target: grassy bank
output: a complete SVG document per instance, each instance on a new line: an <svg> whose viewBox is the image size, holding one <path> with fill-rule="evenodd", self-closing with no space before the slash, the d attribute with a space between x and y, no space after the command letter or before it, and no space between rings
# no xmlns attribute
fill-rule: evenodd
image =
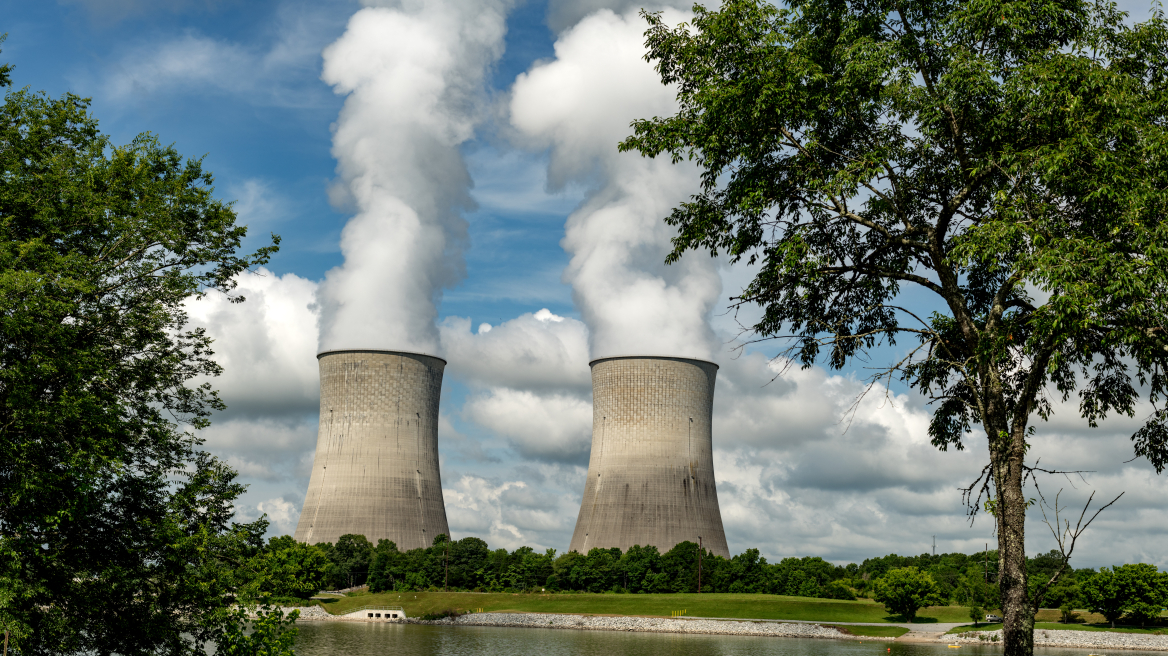
<svg viewBox="0 0 1168 656"><path fill-rule="evenodd" d="M882 605L868 600L847 601L755 594L638 594L634 595L598 594L517 594L495 593L357 593L335 601L321 603L329 613L345 613L367 605L402 606L408 615L414 617L451 610L466 611L481 609L485 612L496 611L566 613L593 615L669 616L675 611L684 610L688 616L758 619L785 619L824 622L904 622L903 618L889 615ZM968 621L968 610L961 607L934 607L921 610L918 623Z"/></svg>
<svg viewBox="0 0 1168 656"><path fill-rule="evenodd" d="M841 625L823 624L823 626L831 627L848 634L858 636L873 637L896 638L909 632L911 630L897 626L869 626Z"/></svg>

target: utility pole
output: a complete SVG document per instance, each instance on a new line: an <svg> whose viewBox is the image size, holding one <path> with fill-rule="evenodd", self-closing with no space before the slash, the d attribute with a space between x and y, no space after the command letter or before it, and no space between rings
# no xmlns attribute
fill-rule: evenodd
<svg viewBox="0 0 1168 656"><path fill-rule="evenodd" d="M702 537L698 535L699 539L698 568L698 594L702 593L701 592L701 585L702 563Z"/></svg>
<svg viewBox="0 0 1168 656"><path fill-rule="evenodd" d="M932 536L933 540L933 546L932 550L934 558L936 555L936 548L935 535Z"/></svg>
<svg viewBox="0 0 1168 656"><path fill-rule="evenodd" d="M987 542L984 554L984 558L985 562L984 567L984 575L985 581L988 585L988 544Z"/></svg>

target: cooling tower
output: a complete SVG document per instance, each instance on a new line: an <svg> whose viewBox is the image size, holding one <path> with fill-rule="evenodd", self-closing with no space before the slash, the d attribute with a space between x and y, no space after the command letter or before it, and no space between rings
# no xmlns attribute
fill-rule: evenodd
<svg viewBox="0 0 1168 656"><path fill-rule="evenodd" d="M593 434L589 467L579 516L569 549L583 554L596 547L627 549L634 545L655 546L663 553L681 541L699 542L716 555L729 556L718 503L712 459L712 405L717 364L680 357L603 357L591 363L594 402Z"/></svg>
<svg viewBox="0 0 1168 656"><path fill-rule="evenodd" d="M397 351L337 350L318 354L321 388L320 417L318 441L308 490L294 539L307 543L334 542L343 534L362 534L375 544L382 538L393 540L401 551L430 546L436 534L449 534L441 486L437 442L440 392L445 361L431 356Z"/></svg>

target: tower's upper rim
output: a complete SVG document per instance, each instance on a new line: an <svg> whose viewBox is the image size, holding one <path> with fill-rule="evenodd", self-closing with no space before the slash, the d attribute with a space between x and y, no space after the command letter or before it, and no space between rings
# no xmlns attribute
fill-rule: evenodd
<svg viewBox="0 0 1168 656"><path fill-rule="evenodd" d="M332 355L348 353L371 353L393 355L420 356L435 359L440 361L445 365L449 363L443 358L427 353L408 351L380 349L369 349L353 348L351 349L332 349L319 352L316 356L318 360L327 355Z"/></svg>
<svg viewBox="0 0 1168 656"><path fill-rule="evenodd" d="M612 360L665 360L682 361L694 363L699 363L711 365L716 369L720 368L718 364L708 360L681 356L659 355L613 355L594 359L589 362L589 366L592 367L601 362Z"/></svg>

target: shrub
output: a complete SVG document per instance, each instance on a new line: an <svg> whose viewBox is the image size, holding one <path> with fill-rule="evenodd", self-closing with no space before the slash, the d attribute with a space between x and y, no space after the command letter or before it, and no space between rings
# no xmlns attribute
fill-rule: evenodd
<svg viewBox="0 0 1168 656"><path fill-rule="evenodd" d="M890 570L883 578L876 581L874 588L874 599L878 602L883 603L889 612L900 615L910 622L914 621L917 611L922 607L936 603L939 592L938 586L931 576L915 567L907 567Z"/></svg>

